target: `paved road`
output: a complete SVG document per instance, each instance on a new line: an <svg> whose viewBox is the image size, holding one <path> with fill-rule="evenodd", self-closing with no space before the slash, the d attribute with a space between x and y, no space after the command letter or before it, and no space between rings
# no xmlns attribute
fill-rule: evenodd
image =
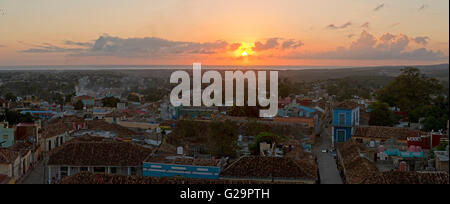
<svg viewBox="0 0 450 204"><path fill-rule="evenodd" d="M45 184L45 174L44 165L44 161L40 161L31 172L18 182L20 184Z"/></svg>
<svg viewBox="0 0 450 204"><path fill-rule="evenodd" d="M331 144L331 130L332 129L328 128L323 131L319 140L315 146L314 145L313 151L317 159L320 176L320 184L342 184L342 180L339 174L335 160L331 153L322 153L321 151L325 149L330 148Z"/></svg>

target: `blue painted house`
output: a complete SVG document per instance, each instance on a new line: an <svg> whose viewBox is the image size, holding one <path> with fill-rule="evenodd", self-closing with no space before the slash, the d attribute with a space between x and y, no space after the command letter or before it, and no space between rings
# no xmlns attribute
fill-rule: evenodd
<svg viewBox="0 0 450 204"><path fill-rule="evenodd" d="M345 142L351 139L351 137L356 126L359 126L360 114L360 109L358 104L350 101L344 101L336 106L333 110L332 117L332 143L333 145L340 142Z"/></svg>
<svg viewBox="0 0 450 204"><path fill-rule="evenodd" d="M3 122L1 123L0 124L0 148L7 148L13 146L14 142L14 128L9 128L8 122Z"/></svg>
<svg viewBox="0 0 450 204"><path fill-rule="evenodd" d="M29 113L30 114L35 117L39 117L41 119L49 119L55 115L57 113L53 111L39 111L27 110L23 110L25 111L21 111L21 114L25 115Z"/></svg>

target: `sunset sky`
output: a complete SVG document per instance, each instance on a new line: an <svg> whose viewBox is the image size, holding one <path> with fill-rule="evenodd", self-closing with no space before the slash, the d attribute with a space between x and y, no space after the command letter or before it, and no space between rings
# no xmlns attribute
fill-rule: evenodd
<svg viewBox="0 0 450 204"><path fill-rule="evenodd" d="M290 65L313 66L366 66L436 64L449 62L449 0L321 0L317 1L305 0L117 0L0 0L0 66L39 65L184 65L200 62L209 65Z"/></svg>

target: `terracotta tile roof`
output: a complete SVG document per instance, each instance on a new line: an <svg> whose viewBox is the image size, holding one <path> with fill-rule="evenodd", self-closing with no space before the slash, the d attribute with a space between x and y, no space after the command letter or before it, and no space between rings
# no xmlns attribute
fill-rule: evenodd
<svg viewBox="0 0 450 204"><path fill-rule="evenodd" d="M342 109L354 109L360 106L359 105L359 104L355 102L347 100L345 101L344 101L336 105L335 108Z"/></svg>
<svg viewBox="0 0 450 204"><path fill-rule="evenodd" d="M399 140L407 140L408 137L415 137L426 134L426 133L418 131L419 130L411 130L407 128L397 128L393 127L377 126L360 126L355 128L355 131L353 135L355 137L365 137L370 138L387 139L396 138Z"/></svg>
<svg viewBox="0 0 450 204"><path fill-rule="evenodd" d="M0 164L9 164L16 160L18 156L19 156L17 152L12 151L8 149L0 148Z"/></svg>
<svg viewBox="0 0 450 204"><path fill-rule="evenodd" d="M384 172L366 179L363 183L366 184L449 184L449 174L446 172L410 172L392 171Z"/></svg>
<svg viewBox="0 0 450 204"><path fill-rule="evenodd" d="M85 121L84 118L79 117L72 115L74 116L66 116L59 118L51 120L49 120L49 123L58 123L56 122L70 123L74 122L81 123Z"/></svg>
<svg viewBox="0 0 450 204"><path fill-rule="evenodd" d="M78 96L74 97L74 100L89 100L96 99L94 97L83 95L85 96Z"/></svg>
<svg viewBox="0 0 450 204"><path fill-rule="evenodd" d="M366 179L371 178L377 177L379 175L379 171L375 163L366 158L359 156L357 156L347 164L346 165L346 177L348 182L352 184L360 184L365 183Z"/></svg>
<svg viewBox="0 0 450 204"><path fill-rule="evenodd" d="M34 150L34 146L33 143L29 142L17 142L12 146L8 148L10 150L18 153L22 156L26 155L29 152Z"/></svg>
<svg viewBox="0 0 450 204"><path fill-rule="evenodd" d="M19 127L34 127L37 125L33 123L20 123L16 126Z"/></svg>
<svg viewBox="0 0 450 204"><path fill-rule="evenodd" d="M339 143L337 148L345 169L345 175L348 183L355 184L449 184L449 176L447 172L405 172L393 171L380 173L374 162L362 156L361 153L368 151L366 146L354 141L350 141L345 143Z"/></svg>
<svg viewBox="0 0 450 204"><path fill-rule="evenodd" d="M281 117L275 117L274 120L276 122L288 123L299 124L304 124L309 126L307 127L315 127L314 118L310 118L296 117L287 117L289 118ZM313 131L311 129L311 135Z"/></svg>
<svg viewBox="0 0 450 204"><path fill-rule="evenodd" d="M60 180L58 184L266 184L269 182L255 181L241 180L237 181L233 180L224 180L192 179L176 177L169 178L167 177L153 177L131 176L116 175L106 174L98 174L83 172L84 173L79 173L72 176L66 177Z"/></svg>
<svg viewBox="0 0 450 204"><path fill-rule="evenodd" d="M282 157L271 157L249 156L244 156L227 167L221 172L221 176L227 178L269 179L300 179L317 180L317 169L316 165L309 162L308 161L298 160L292 158Z"/></svg>
<svg viewBox="0 0 450 204"><path fill-rule="evenodd" d="M367 151L367 147L365 145L355 141L351 140L350 141L343 143L337 143L337 150L339 151L340 155L342 158L344 163L350 163L351 159L352 161L354 157L359 156L360 156L360 153L363 152Z"/></svg>
<svg viewBox="0 0 450 204"><path fill-rule="evenodd" d="M73 139L68 142L70 142L74 143L81 142L99 142L109 140L109 139L102 137L94 136L87 134L80 136Z"/></svg>
<svg viewBox="0 0 450 204"><path fill-rule="evenodd" d="M136 135L138 135L139 134L125 127L121 126L117 124L110 123L100 120L95 120L93 121L89 121L88 124L88 129L91 130L100 130L105 131L116 132L118 136L118 137L126 139L131 138Z"/></svg>
<svg viewBox="0 0 450 204"><path fill-rule="evenodd" d="M359 184L364 183L367 178L371 178L376 177L379 173L375 163L362 155L362 153L366 153L369 151L365 145L352 140L344 143L338 143L337 146L338 155L342 166L345 170L345 174L346 182L353 184Z"/></svg>
<svg viewBox="0 0 450 204"><path fill-rule="evenodd" d="M56 136L61 135L72 130L73 130L72 124L68 123L64 123L61 119L59 122L47 124L42 128L42 138L50 138Z"/></svg>
<svg viewBox="0 0 450 204"><path fill-rule="evenodd" d="M390 184L449 184L449 174L446 172L405 172L395 171L392 171L388 172L384 172L382 173L382 177Z"/></svg>
<svg viewBox="0 0 450 204"><path fill-rule="evenodd" d="M152 150L141 146L128 143L116 142L80 142L76 143L68 143L54 150L50 155L48 165L57 165L64 166L62 165L75 166L141 166L143 161L151 154Z"/></svg>

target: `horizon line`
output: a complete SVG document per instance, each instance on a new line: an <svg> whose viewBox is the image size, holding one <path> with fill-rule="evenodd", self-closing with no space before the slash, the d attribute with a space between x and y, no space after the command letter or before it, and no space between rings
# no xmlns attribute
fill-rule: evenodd
<svg viewBox="0 0 450 204"><path fill-rule="evenodd" d="M448 61L447 63L426 64L404 65L347 65L335 66L329 65L331 66L323 65L325 66L315 65L222 65L206 64L202 64L203 67L296 67L327 68L365 68L388 67L404 67L427 66L450 65ZM168 66L175 66L179 67L184 66L192 66L192 64L134 64L85 64L81 65L0 65L0 68L16 67L16 68L49 67L87 67L85 68L92 67L124 67L128 66L133 67L145 67Z"/></svg>

